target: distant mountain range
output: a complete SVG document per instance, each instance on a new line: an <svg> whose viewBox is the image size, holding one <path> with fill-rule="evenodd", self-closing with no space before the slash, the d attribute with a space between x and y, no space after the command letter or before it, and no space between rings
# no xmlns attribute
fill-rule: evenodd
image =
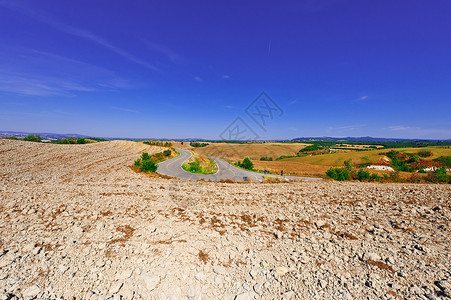
<svg viewBox="0 0 451 300"><path fill-rule="evenodd" d="M343 141L358 141L379 142L402 141L413 141L417 140L438 141L451 141L451 139L412 139L390 138L377 138L368 136L364 137L330 137L324 136L322 137L302 137L296 138L289 140L270 140L273 141L309 141L320 140ZM84 135L78 134L68 134L46 133L23 132L11 131L0 131L0 137L4 137L15 136L21 138L25 137L31 134L38 134L44 139L60 139L69 137L84 138L92 138L93 136ZM114 139L123 140L166 140L189 141L210 141L214 139L192 138L175 139L167 138L137 138L115 137L94 137L96 138L100 138L112 140Z"/></svg>

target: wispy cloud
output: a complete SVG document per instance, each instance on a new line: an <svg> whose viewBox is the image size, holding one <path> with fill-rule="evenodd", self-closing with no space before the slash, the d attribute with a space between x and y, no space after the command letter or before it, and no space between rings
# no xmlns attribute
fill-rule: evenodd
<svg viewBox="0 0 451 300"><path fill-rule="evenodd" d="M328 127L328 131L350 131L358 129L362 127L368 126L364 124L360 124L362 125L349 125L333 127Z"/></svg>
<svg viewBox="0 0 451 300"><path fill-rule="evenodd" d="M168 47L164 45L151 42L149 40L145 39L141 39L146 45L149 49L160 53L164 55L170 60L174 62L179 60L181 59L180 55Z"/></svg>
<svg viewBox="0 0 451 300"><path fill-rule="evenodd" d="M10 64L4 64L0 70L0 91L14 94L36 96L71 96L75 92L112 91L131 87L128 81L119 77L113 72L104 68L52 53L26 49L18 48L14 50L15 57L8 52L0 52L0 57L9 57ZM17 72L12 66L20 66L21 71Z"/></svg>
<svg viewBox="0 0 451 300"><path fill-rule="evenodd" d="M6 7L15 11L23 14L48 25L59 31L87 40L102 46L117 54L130 61L152 70L157 71L159 70L156 67L149 63L145 61L138 58L124 50L112 44L101 37L85 30L80 29L73 26L67 25L56 20L39 12L35 9L31 9L27 6L21 5L14 1L0 1L0 5Z"/></svg>
<svg viewBox="0 0 451 300"><path fill-rule="evenodd" d="M406 135L413 138L440 138L451 139L451 129L443 128L424 128L416 126L398 125L393 126L389 126L383 129L388 130L393 132L397 132L402 135Z"/></svg>
<svg viewBox="0 0 451 300"><path fill-rule="evenodd" d="M397 126L390 126L386 128L392 131L403 131L415 129L419 129L419 127L414 127L399 125L395 125Z"/></svg>
<svg viewBox="0 0 451 300"><path fill-rule="evenodd" d="M139 113L139 111L131 109L119 107L113 106L111 106L110 109L117 110L117 111L121 111L131 113L137 113L135 114Z"/></svg>
<svg viewBox="0 0 451 300"><path fill-rule="evenodd" d="M230 109L234 109L235 107L231 105L224 105L223 108Z"/></svg>
<svg viewBox="0 0 451 300"><path fill-rule="evenodd" d="M21 110L22 111L9 111L5 113L0 113L0 116L5 115L3 116L9 117L13 116L18 117L22 117L27 118L31 117L48 118L66 118L74 115L72 114L61 110L55 109L53 110L44 110L33 112L29 112Z"/></svg>
<svg viewBox="0 0 451 300"><path fill-rule="evenodd" d="M43 96L70 95L70 92L83 92L94 91L95 89L91 87L83 85L79 83L52 77L34 77L27 74L10 74L0 73L0 91L17 94L35 96Z"/></svg>
<svg viewBox="0 0 451 300"><path fill-rule="evenodd" d="M203 81L202 78L201 78L197 76L195 76L194 79L195 80L199 82L202 82Z"/></svg>
<svg viewBox="0 0 451 300"><path fill-rule="evenodd" d="M358 99L361 100L363 100L361 101L368 99L368 96L366 95L362 96Z"/></svg>
<svg viewBox="0 0 451 300"><path fill-rule="evenodd" d="M229 79L232 77L228 76L230 75L224 74L222 75L222 79Z"/></svg>

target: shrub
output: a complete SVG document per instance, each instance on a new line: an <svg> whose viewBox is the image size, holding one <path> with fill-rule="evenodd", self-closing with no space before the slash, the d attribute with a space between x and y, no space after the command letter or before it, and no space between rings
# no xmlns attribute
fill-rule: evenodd
<svg viewBox="0 0 451 300"><path fill-rule="evenodd" d="M270 157L264 156L260 158L260 161L272 161L273 159L273 157Z"/></svg>
<svg viewBox="0 0 451 300"><path fill-rule="evenodd" d="M339 181L343 181L348 180L350 179L351 175L348 169L341 167L333 167L328 170L325 172L326 177Z"/></svg>
<svg viewBox="0 0 451 300"><path fill-rule="evenodd" d="M409 158L408 158L406 162L408 163L412 163L419 162L420 160L420 156L418 154L414 154Z"/></svg>
<svg viewBox="0 0 451 300"><path fill-rule="evenodd" d="M209 145L208 143L191 142L190 142L190 146L195 147L205 147Z"/></svg>
<svg viewBox="0 0 451 300"><path fill-rule="evenodd" d="M42 141L42 139L39 134L35 135L31 134L26 137L22 139L25 141L40 142Z"/></svg>
<svg viewBox="0 0 451 300"><path fill-rule="evenodd" d="M134 161L134 166L139 167L141 163L141 159L139 158Z"/></svg>
<svg viewBox="0 0 451 300"><path fill-rule="evenodd" d="M304 155L294 155L296 156L288 155L284 155L277 158L274 160L279 160L289 158L295 157L299 157L306 156L306 154L302 154Z"/></svg>
<svg viewBox="0 0 451 300"><path fill-rule="evenodd" d="M85 144L86 142L85 138L78 138L76 142L78 144Z"/></svg>
<svg viewBox="0 0 451 300"><path fill-rule="evenodd" d="M169 150L164 150L163 153L164 156L170 156L171 155L171 151Z"/></svg>
<svg viewBox="0 0 451 300"><path fill-rule="evenodd" d="M447 167L451 167L451 156L441 156L432 160L435 161L436 161L441 163L442 165Z"/></svg>
<svg viewBox="0 0 451 300"><path fill-rule="evenodd" d="M360 181L369 181L371 177L370 172L362 169L361 169L357 171L355 178L356 179Z"/></svg>
<svg viewBox="0 0 451 300"><path fill-rule="evenodd" d="M148 160L150 160L151 157L150 156L147 152L143 152L145 153L142 153L141 158L143 161Z"/></svg>
<svg viewBox="0 0 451 300"><path fill-rule="evenodd" d="M253 168L254 167L252 162L250 158L249 157L245 157L243 160L242 164L241 162L241 167L248 170L252 170Z"/></svg>
<svg viewBox="0 0 451 300"><path fill-rule="evenodd" d="M422 151L418 151L417 154L418 156L423 157L423 158L432 156L434 154L431 151L427 150L420 150Z"/></svg>
<svg viewBox="0 0 451 300"><path fill-rule="evenodd" d="M151 141L146 141L143 143L150 145L166 147L172 147L172 143L170 142L155 141L149 140Z"/></svg>
<svg viewBox="0 0 451 300"><path fill-rule="evenodd" d="M352 164L352 160L350 159L345 161L344 162L344 166L347 170L351 170L353 168Z"/></svg>
<svg viewBox="0 0 451 300"><path fill-rule="evenodd" d="M141 171L142 170L146 172L155 172L157 170L157 166L153 161L149 160L142 160L140 164Z"/></svg>
<svg viewBox="0 0 451 300"><path fill-rule="evenodd" d="M381 176L375 173L371 174L371 181L375 181L380 182L381 180Z"/></svg>
<svg viewBox="0 0 451 300"><path fill-rule="evenodd" d="M434 173L434 175L438 182L447 182L451 183L451 175L448 175L447 173L447 169L444 167L440 167L442 168L438 168Z"/></svg>
<svg viewBox="0 0 451 300"><path fill-rule="evenodd" d="M395 171L397 172L391 172L388 178L391 182L400 182L401 180L400 174L399 171Z"/></svg>

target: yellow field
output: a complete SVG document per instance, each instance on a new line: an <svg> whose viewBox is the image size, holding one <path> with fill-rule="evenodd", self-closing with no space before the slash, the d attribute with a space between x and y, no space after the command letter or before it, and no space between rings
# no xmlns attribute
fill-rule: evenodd
<svg viewBox="0 0 451 300"><path fill-rule="evenodd" d="M205 147L191 148L194 151L207 156L213 156L226 158L232 160L241 160L246 156L250 157L253 160L258 160L264 156L273 157L273 159L286 155L296 155L298 151L310 144L302 143L274 143L252 144L239 144L217 143L213 143ZM188 145L190 143L183 143Z"/></svg>
<svg viewBox="0 0 451 300"><path fill-rule="evenodd" d="M261 161L257 160L253 162L255 168L261 170L267 170L275 174L279 174L282 169L286 175L294 175L315 177L319 177L326 172L329 168L328 166L316 165L287 161L283 160L273 161Z"/></svg>

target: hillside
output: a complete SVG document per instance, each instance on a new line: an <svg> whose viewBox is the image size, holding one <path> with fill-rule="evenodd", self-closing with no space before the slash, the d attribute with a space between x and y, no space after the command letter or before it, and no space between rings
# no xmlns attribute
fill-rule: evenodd
<svg viewBox="0 0 451 300"><path fill-rule="evenodd" d="M199 148L193 148L193 150L203 155L227 158L233 160L242 160L246 155L252 159L259 159L264 156L275 158L285 155L296 155L297 152L308 144L302 143L263 143L241 144L217 143L210 143L208 146Z"/></svg>
<svg viewBox="0 0 451 300"><path fill-rule="evenodd" d="M58 145L6 140L0 140L0 206L2 213L0 220L0 296L4 299L72 299L103 299L108 298L137 299L258 299L381 299L396 298L417 299L449 292L451 193L450 185L435 185L316 182L277 183L224 183L155 178L136 173L129 167L144 150L150 154L160 152L162 148L134 142L115 141L81 145Z"/></svg>

